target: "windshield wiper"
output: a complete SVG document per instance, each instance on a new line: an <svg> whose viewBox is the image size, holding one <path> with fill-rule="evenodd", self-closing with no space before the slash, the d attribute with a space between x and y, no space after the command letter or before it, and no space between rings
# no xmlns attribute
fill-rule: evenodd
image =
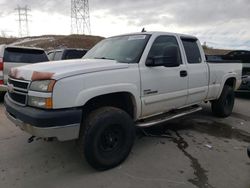
<svg viewBox="0 0 250 188"><path fill-rule="evenodd" d="M94 57L94 59L102 59L111 60L115 60L115 59L104 57Z"/></svg>

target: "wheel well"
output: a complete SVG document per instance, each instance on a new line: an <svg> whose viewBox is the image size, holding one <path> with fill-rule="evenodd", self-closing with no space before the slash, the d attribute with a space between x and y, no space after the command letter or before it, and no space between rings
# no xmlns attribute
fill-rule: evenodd
<svg viewBox="0 0 250 188"><path fill-rule="evenodd" d="M235 78L230 78L226 80L225 85L227 85L233 88L234 89L235 88L236 80Z"/></svg>
<svg viewBox="0 0 250 188"><path fill-rule="evenodd" d="M134 98L131 93L125 92L118 92L120 93L115 93L107 94L95 97L89 100L84 106L83 110L85 114L90 112L98 108L105 106L110 106L119 108L123 110L128 113L131 117L133 119L134 119L136 110L135 111L136 107Z"/></svg>

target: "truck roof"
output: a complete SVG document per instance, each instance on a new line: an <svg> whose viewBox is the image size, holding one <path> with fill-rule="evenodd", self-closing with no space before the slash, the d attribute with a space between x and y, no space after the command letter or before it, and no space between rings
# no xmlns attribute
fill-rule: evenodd
<svg viewBox="0 0 250 188"><path fill-rule="evenodd" d="M134 35L140 35L144 34L155 35L171 35L181 37L183 37L197 39L197 37L190 35L177 33L169 32L163 32L155 31L152 31L148 32L141 32L129 33L120 35L116 35L119 36ZM112 36L115 37L117 36Z"/></svg>

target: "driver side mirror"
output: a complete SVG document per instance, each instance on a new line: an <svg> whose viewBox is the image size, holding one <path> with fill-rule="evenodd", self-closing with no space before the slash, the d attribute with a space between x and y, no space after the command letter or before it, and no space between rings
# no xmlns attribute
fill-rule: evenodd
<svg viewBox="0 0 250 188"><path fill-rule="evenodd" d="M151 67L161 66L170 67L176 67L180 66L179 57L178 59L179 53L178 47L174 46L168 46L167 48L166 46L163 52L163 55L161 56L148 57L146 61L146 66Z"/></svg>

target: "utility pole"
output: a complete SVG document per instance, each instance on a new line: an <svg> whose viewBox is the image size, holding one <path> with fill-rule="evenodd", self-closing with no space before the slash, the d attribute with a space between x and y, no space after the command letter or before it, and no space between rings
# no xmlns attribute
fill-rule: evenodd
<svg viewBox="0 0 250 188"><path fill-rule="evenodd" d="M27 13L30 11L32 11L28 8L27 4L25 7L21 7L18 5L19 6L15 9L18 13L18 17L19 29L19 37L22 37L29 36L29 16L31 16Z"/></svg>
<svg viewBox="0 0 250 188"><path fill-rule="evenodd" d="M71 34L91 34L90 21L89 9L89 5L88 0L71 0Z"/></svg>

